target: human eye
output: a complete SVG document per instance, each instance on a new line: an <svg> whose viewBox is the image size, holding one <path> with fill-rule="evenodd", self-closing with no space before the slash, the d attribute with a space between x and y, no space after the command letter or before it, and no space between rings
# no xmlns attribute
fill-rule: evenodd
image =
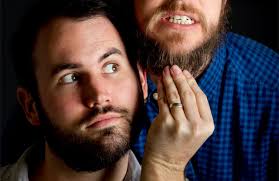
<svg viewBox="0 0 279 181"><path fill-rule="evenodd" d="M111 74L117 72L119 68L119 65L114 63L108 63L110 64L106 64L103 69L104 73L109 74Z"/></svg>
<svg viewBox="0 0 279 181"><path fill-rule="evenodd" d="M76 82L78 79L78 75L75 73L70 73L68 74L63 76L59 81L60 84L70 84Z"/></svg>

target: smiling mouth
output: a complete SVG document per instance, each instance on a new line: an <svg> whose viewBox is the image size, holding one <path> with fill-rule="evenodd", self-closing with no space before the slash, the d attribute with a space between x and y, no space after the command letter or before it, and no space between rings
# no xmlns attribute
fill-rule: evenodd
<svg viewBox="0 0 279 181"><path fill-rule="evenodd" d="M186 25L191 25L195 23L195 22L191 17L183 15L175 15L173 16L169 16L165 18L168 22L175 24Z"/></svg>

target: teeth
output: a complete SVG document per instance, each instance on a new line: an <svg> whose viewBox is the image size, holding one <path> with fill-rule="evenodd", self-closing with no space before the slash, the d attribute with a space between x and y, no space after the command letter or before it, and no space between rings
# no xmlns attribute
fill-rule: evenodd
<svg viewBox="0 0 279 181"><path fill-rule="evenodd" d="M181 19L181 17L177 15L176 16L175 14L174 19L178 19L176 20Z"/></svg>
<svg viewBox="0 0 279 181"><path fill-rule="evenodd" d="M182 16L177 15L169 17L168 21L172 23L178 24L182 24L189 25L194 23L194 22L191 18L187 16Z"/></svg>

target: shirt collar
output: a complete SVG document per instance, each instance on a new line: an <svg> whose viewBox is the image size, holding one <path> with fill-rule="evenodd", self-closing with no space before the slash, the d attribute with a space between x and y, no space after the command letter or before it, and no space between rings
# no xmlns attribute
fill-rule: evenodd
<svg viewBox="0 0 279 181"><path fill-rule="evenodd" d="M29 170L30 162L38 161L38 151L42 151L43 150L39 150L38 145L33 145L24 152L17 162L17 163L13 165L10 171L6 176L6 180L25 181L29 181L28 174ZM134 154L131 150L128 151L129 157L127 172L123 181L139 181L140 179L141 167Z"/></svg>
<svg viewBox="0 0 279 181"><path fill-rule="evenodd" d="M129 158L127 172L124 179L122 180L125 181L138 181L140 180L141 168L141 167L137 159L132 151L130 150L128 154L129 154Z"/></svg>

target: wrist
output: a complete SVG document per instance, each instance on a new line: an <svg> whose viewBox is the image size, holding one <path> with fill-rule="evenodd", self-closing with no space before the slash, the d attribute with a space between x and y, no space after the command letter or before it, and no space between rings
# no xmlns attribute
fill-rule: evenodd
<svg viewBox="0 0 279 181"><path fill-rule="evenodd" d="M166 163L166 162L156 158L154 158L148 157L144 158L142 164L141 181L147 181L151 180L162 181L176 180L177 181L184 181L184 167L179 166L175 164Z"/></svg>
<svg viewBox="0 0 279 181"><path fill-rule="evenodd" d="M154 156L150 154L149 153L147 157L147 155L143 157L143 159L142 163L148 166L154 168L162 170L160 171L178 172L184 172L185 165L185 161L172 160L163 158L162 156Z"/></svg>
<svg viewBox="0 0 279 181"><path fill-rule="evenodd" d="M142 170L141 181L147 181L151 180L164 181L174 180L179 181L183 181L185 180L184 175L185 164L185 160L182 160L178 159L172 160L156 153L154 153L150 150L145 149L145 153L143 159L142 166Z"/></svg>
<svg viewBox="0 0 279 181"><path fill-rule="evenodd" d="M148 147L146 145L143 159L143 163L144 161L147 163L151 166L158 167L162 167L160 168L172 171L182 171L184 172L185 167L189 161L190 159L189 160L186 154L184 154L179 156L179 154L174 154L156 151L156 150L154 151Z"/></svg>

